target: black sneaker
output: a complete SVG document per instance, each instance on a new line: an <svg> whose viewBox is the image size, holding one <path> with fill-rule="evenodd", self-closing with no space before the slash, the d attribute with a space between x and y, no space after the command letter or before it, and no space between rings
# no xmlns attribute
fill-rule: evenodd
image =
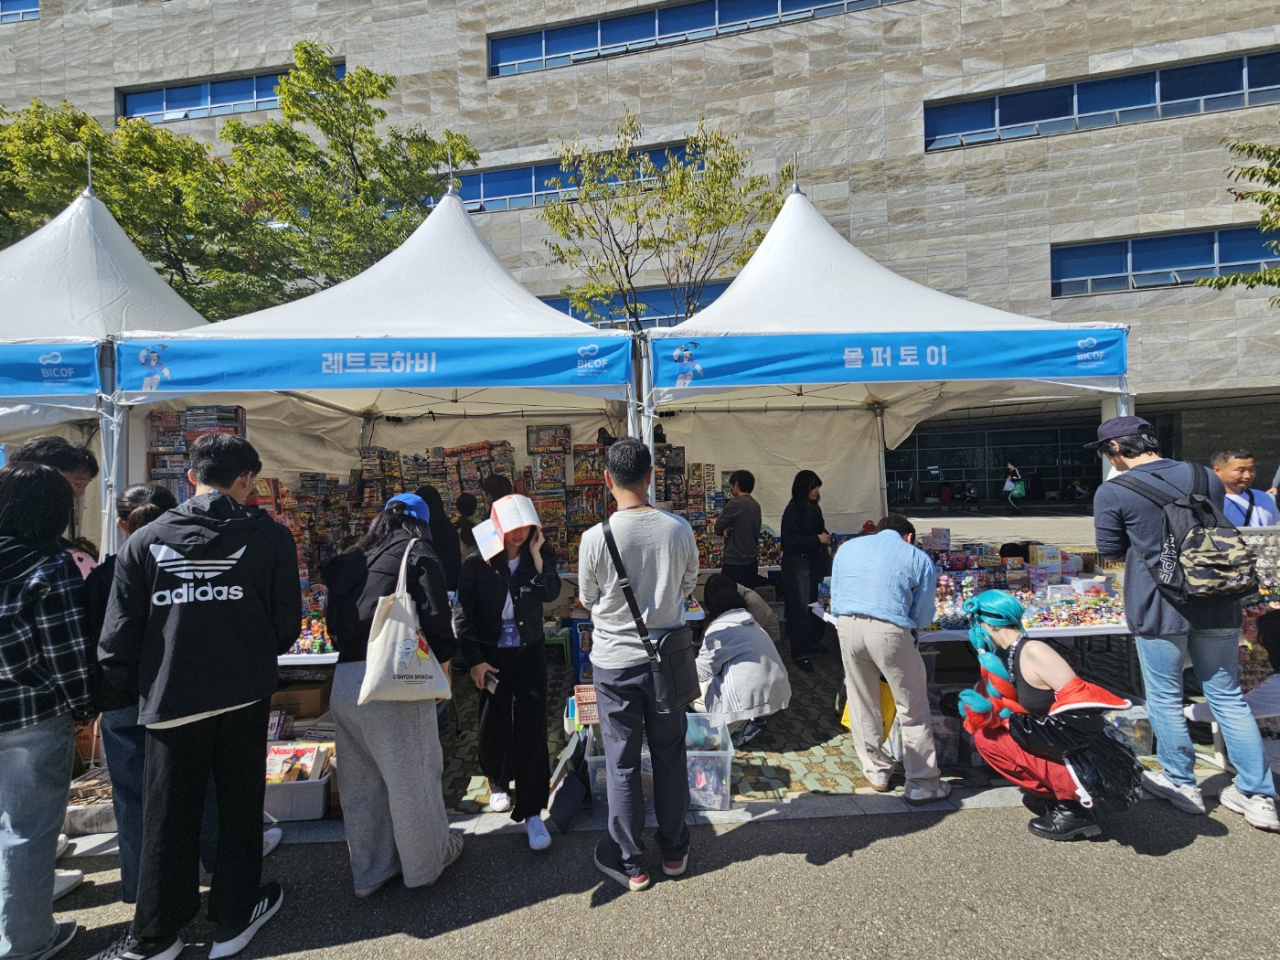
<svg viewBox="0 0 1280 960"><path fill-rule="evenodd" d="M56 924L54 937L51 943L37 956L37 960L49 960L66 947L75 936L78 930L78 925L76 919L69 919Z"/></svg>
<svg viewBox="0 0 1280 960"><path fill-rule="evenodd" d="M647 872L641 868L633 872L626 869L621 862L616 845L607 837L598 841L593 857L596 868L602 873L630 892L640 892L651 886L651 880Z"/></svg>
<svg viewBox="0 0 1280 960"><path fill-rule="evenodd" d="M248 924L240 929L220 927L215 931L213 944L209 956L210 960L217 960L237 954L247 946L262 926L277 913L283 901L283 892L278 882L272 881L263 886L260 891L260 898L254 907Z"/></svg>
<svg viewBox="0 0 1280 960"><path fill-rule="evenodd" d="M1029 831L1035 835L1049 840L1064 841L1097 836L1101 834L1101 829L1092 812L1075 801L1055 801L1047 813L1030 821L1028 825Z"/></svg>
<svg viewBox="0 0 1280 960"><path fill-rule="evenodd" d="M174 960L183 950L184 944L180 939L175 937L170 940L140 940L127 930L108 947L94 956L91 960Z"/></svg>

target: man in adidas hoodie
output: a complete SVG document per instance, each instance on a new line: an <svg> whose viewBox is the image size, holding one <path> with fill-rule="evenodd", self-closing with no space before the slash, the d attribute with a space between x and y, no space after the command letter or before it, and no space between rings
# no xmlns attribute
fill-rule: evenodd
<svg viewBox="0 0 1280 960"><path fill-rule="evenodd" d="M295 544L289 532L262 511L242 504L252 493L262 462L247 440L224 435L200 437L189 450L194 497L130 537L119 556L98 657L109 680L123 689L135 689L139 697L139 723L147 728L142 851L136 913L131 929L94 960L173 960L184 946L177 935L199 912L199 839L205 792L211 773L218 800L219 842L207 916L216 925L211 960L237 954L279 908L284 895L275 881L260 888L266 732L270 698L277 684L277 659L297 638L301 616L301 595Z"/></svg>

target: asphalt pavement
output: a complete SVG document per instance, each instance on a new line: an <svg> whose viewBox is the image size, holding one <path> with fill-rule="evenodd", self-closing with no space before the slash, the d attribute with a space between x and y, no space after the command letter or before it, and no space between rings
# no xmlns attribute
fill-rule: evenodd
<svg viewBox="0 0 1280 960"><path fill-rule="evenodd" d="M689 874L675 881L657 877L650 891L629 894L595 872L590 859L598 834L585 831L556 836L550 852L533 854L520 832L470 836L460 861L431 889L408 890L395 883L364 901L353 896L345 844L285 844L264 864L264 877L279 879L286 889L284 908L241 956L387 960L394 958L714 958L818 958L857 957L965 960L1044 958L1119 960L1123 958L1274 958L1280 950L1279 836L1261 833L1221 808L1208 817L1187 816L1158 801L1143 801L1126 815L1105 817L1103 839L1057 844L1030 836L1021 807L695 826ZM132 911L116 902L119 881L113 856L63 860L88 872L86 884L59 903L59 918L77 917L85 928L62 956L78 960L105 946L126 924ZM207 956L211 928L200 919L186 930L184 960Z"/></svg>

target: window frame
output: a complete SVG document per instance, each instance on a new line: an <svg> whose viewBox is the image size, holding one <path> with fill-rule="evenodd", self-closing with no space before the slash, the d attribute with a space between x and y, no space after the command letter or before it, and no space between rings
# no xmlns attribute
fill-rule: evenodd
<svg viewBox="0 0 1280 960"><path fill-rule="evenodd" d="M164 84L117 89L117 118L122 119L143 119L154 124L228 116L279 108L279 98L275 90L279 80L291 70L292 66L284 66L275 70L214 76L198 80L177 80ZM237 81L249 81L252 88L251 98L213 102L213 86ZM129 98L137 95L160 93L162 109L135 113L129 113ZM185 90L200 87L200 102L194 106L169 106L168 99L169 90ZM269 78L274 78L270 96L259 96L259 84ZM346 60L337 60L332 63L340 79L346 75Z"/></svg>
<svg viewBox="0 0 1280 960"><path fill-rule="evenodd" d="M8 25L16 23L36 21L40 19L40 5L39 0L35 0L34 6L17 7L22 0L0 0L0 25Z"/></svg>
<svg viewBox="0 0 1280 960"><path fill-rule="evenodd" d="M696 42L784 24L902 3L909 0L806 0L798 5L795 0L774 0L774 12L741 19L721 18L721 1L728 7L732 0L689 0L689 2L620 11L604 16L559 22L531 29L505 31L487 35L488 78L492 79L570 66L602 58L620 56L677 44ZM596 23L596 46L576 51L549 53L546 41L550 32ZM662 13L672 14L684 7L698 6L710 2L713 7L713 19L708 25L662 33ZM605 23L647 16L653 16L654 36L609 43L604 42ZM495 60L494 43L513 39L540 37L540 55L509 60Z"/></svg>
<svg viewBox="0 0 1280 960"><path fill-rule="evenodd" d="M1260 259L1223 259L1221 235L1250 229L1249 224L1230 224L1213 228L1156 233L1057 245L1051 246L1051 299L1058 299L1193 285L1196 279L1254 272L1280 264L1280 252L1272 250ZM1212 236L1212 261L1173 265L1163 268L1136 269L1133 245L1144 241L1183 238L1189 239ZM1054 277L1053 256L1057 251L1109 246L1118 243L1124 245L1124 271L1120 273L1094 274L1063 279ZM1255 223L1253 227L1265 243L1280 242L1280 235L1263 233Z"/></svg>
<svg viewBox="0 0 1280 960"><path fill-rule="evenodd" d="M1172 63L1142 70L1081 78L1071 82L1012 89L976 96L925 103L926 132L923 151L931 153L990 143L1069 133L1084 130L1265 105L1280 102L1280 83L1252 86L1248 64L1254 59L1280 55L1280 48L1268 48L1184 63ZM1240 83L1237 91L1207 91L1200 96L1165 100L1161 78L1167 73L1238 61L1240 65ZM1112 80L1134 80L1152 77L1152 102L1081 112L1080 87ZM1038 93L1070 90L1072 109L1070 115L1005 124L1001 114L1001 99ZM930 137L927 131L930 111L972 104L981 104L992 101L993 126L952 132Z"/></svg>

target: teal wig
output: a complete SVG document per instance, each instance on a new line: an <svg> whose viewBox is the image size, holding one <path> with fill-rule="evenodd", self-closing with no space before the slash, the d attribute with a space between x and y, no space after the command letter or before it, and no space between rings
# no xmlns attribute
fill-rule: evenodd
<svg viewBox="0 0 1280 960"><path fill-rule="evenodd" d="M966 690L961 693L961 712L971 732L977 727L987 726L998 718L1006 719L1014 712L1026 712L1017 703L1015 686L1003 652L994 643L982 628L983 623L996 627L1013 627L1025 633L1022 622L1024 608L1011 594L998 590L988 590L965 602L964 609L970 616L969 642L975 648L988 695L984 696L975 690Z"/></svg>

